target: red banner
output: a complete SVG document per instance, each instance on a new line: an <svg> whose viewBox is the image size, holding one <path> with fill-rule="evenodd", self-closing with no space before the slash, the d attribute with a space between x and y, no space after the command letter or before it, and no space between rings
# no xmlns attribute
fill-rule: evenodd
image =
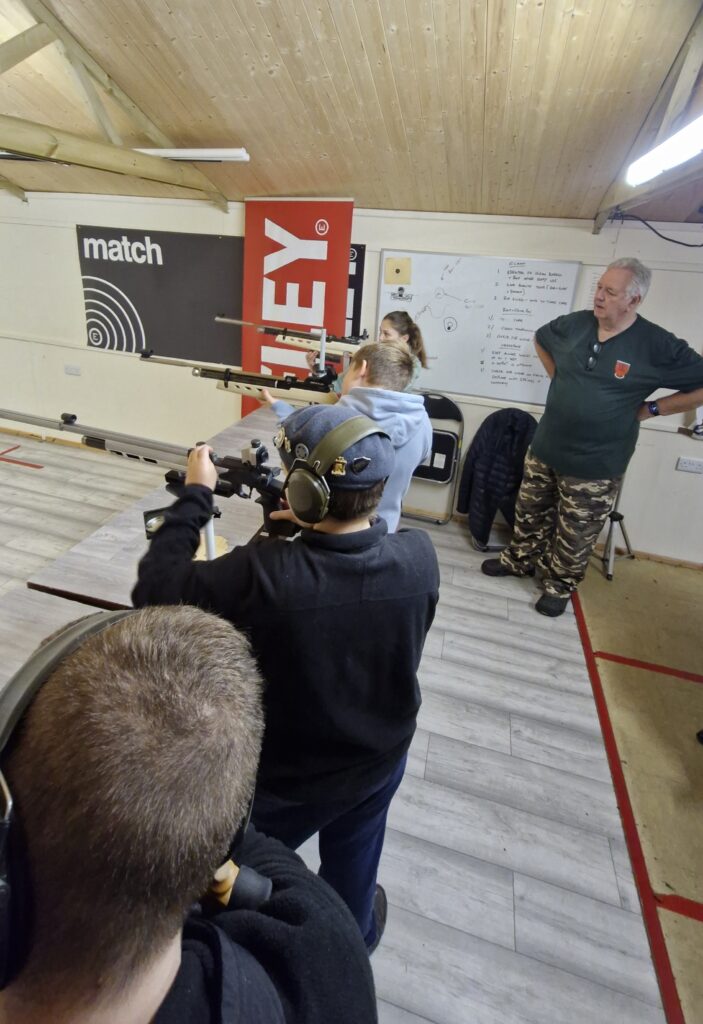
<svg viewBox="0 0 703 1024"><path fill-rule="evenodd" d="M323 327L330 333L344 335L345 328L353 200L315 199L266 199L246 200L242 320L263 324L308 330ZM273 336L263 335L250 328L242 328L242 366L246 371L279 373L293 371L303 378L308 372L303 351L276 344ZM250 399L242 399L242 415L258 405Z"/></svg>

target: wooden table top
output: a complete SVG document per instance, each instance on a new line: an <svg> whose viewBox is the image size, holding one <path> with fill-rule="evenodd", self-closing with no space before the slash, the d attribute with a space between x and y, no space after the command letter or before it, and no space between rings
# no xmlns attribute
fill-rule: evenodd
<svg viewBox="0 0 703 1024"><path fill-rule="evenodd" d="M157 488L113 517L92 535L80 542L50 565L40 570L27 581L29 588L80 601L103 608L131 607L130 592L136 581L138 562L146 550L143 515L144 511L169 505L175 499L163 488ZM267 407L262 407L218 434L209 441L218 455L239 455L254 437L261 439L268 449L270 466L281 466L278 453L271 440L277 425L275 414ZM216 499L222 516L215 520L215 534L225 538L230 548L247 543L264 522L261 506L255 503L255 493L249 501L237 497Z"/></svg>

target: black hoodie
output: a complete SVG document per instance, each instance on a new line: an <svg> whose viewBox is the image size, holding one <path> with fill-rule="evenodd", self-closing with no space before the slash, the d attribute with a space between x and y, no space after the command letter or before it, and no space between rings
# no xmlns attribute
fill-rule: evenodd
<svg viewBox="0 0 703 1024"><path fill-rule="evenodd" d="M154 1019L153 1024L353 1024L377 1024L374 984L367 951L356 923L343 902L328 885L307 869L300 858L277 841L248 829L239 860L273 881L272 897L257 910L224 910L208 918L198 908L189 915L184 926L181 967L171 988Z"/></svg>

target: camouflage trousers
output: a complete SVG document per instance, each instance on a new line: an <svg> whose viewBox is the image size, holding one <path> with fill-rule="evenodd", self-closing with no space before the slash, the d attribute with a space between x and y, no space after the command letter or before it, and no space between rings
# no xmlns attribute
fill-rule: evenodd
<svg viewBox="0 0 703 1024"><path fill-rule="evenodd" d="M561 597L568 596L584 578L589 558L605 521L614 504L621 478L590 480L560 475L528 450L525 460L523 479L516 503L514 532L509 546L500 553L501 563L520 576L526 574L535 566L543 575L542 584L546 594Z"/></svg>

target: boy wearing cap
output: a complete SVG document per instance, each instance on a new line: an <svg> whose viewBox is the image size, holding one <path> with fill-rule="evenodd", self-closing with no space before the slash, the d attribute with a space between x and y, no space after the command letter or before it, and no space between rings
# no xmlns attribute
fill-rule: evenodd
<svg viewBox="0 0 703 1024"><path fill-rule="evenodd" d="M273 515L297 520L304 528L291 543L273 539L238 547L211 562L192 562L200 531L211 515L216 473L206 445L191 453L184 494L171 508L140 565L134 605L189 603L219 614L247 632L267 686L265 696L266 727L252 821L294 849L318 831L322 875L348 903L371 953L379 942L385 921L385 895L376 881L388 807L402 777L420 703L417 670L438 597L439 572L435 553L426 532L411 529L389 534L386 522L373 514L393 465L393 445L376 424L341 405L304 407L287 418L276 439L287 470L286 493L292 509ZM364 434L358 440L341 442L320 460L318 445L339 429Z"/></svg>
<svg viewBox="0 0 703 1024"><path fill-rule="evenodd" d="M432 426L426 411L422 394L406 392L413 378L418 360L403 341L367 344L356 351L342 380L340 404L372 419L391 439L395 453L394 466L386 483L377 511L388 523L389 533L398 529L402 502L408 490L414 470L429 457L432 447ZM293 406L272 396L268 389L262 389L263 396L281 423L293 412Z"/></svg>

